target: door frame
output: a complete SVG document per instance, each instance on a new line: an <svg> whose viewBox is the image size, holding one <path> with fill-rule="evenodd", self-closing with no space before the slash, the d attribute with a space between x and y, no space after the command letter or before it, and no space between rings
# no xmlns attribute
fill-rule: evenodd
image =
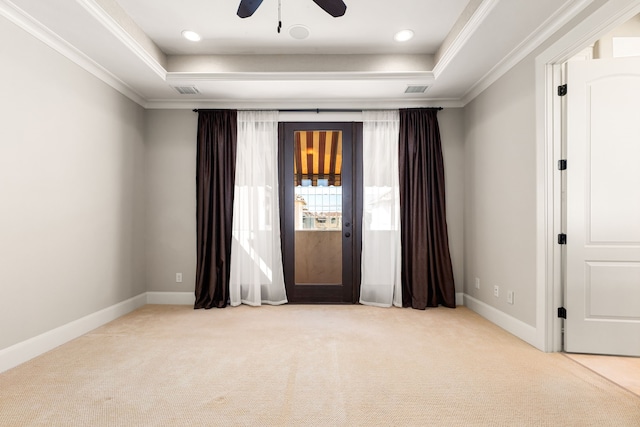
<svg viewBox="0 0 640 427"><path fill-rule="evenodd" d="M346 130L351 139L350 152L345 152L344 142L342 171L348 167L351 172L350 179L343 180L343 199L351 199L351 211L342 214L351 224L351 237L345 242L344 233L349 230L341 229L343 254L342 277L342 286L328 285L312 285L296 288L294 262L288 262L284 267L285 285L289 302L296 303L326 304L331 303L357 303L359 299L361 276L362 218L362 191L357 191L362 185L362 122L328 121L280 121L278 126L279 154L278 170L279 176L280 224L283 260L295 259L295 236L290 235L290 230L286 226L287 222L293 223L293 201L290 196L285 194L286 187L283 183L288 179L285 175L288 169L282 167L285 163L285 157L289 157L293 148L286 145L288 132L295 126L295 130L343 130L343 138ZM352 263L345 263L344 259L350 259Z"/></svg>
<svg viewBox="0 0 640 427"><path fill-rule="evenodd" d="M565 127L562 110L563 99L556 94L556 87L564 83L562 68L564 63L572 57L610 31L640 12L640 4L631 0L613 0L608 2L586 18L535 58L536 108L536 167L537 173L536 182L538 190L536 197L537 212L536 243L536 335L532 343L539 349L549 352L563 351L563 321L557 315L557 308L563 306L564 302L563 264L562 247L557 244L557 236L563 230L562 205L562 183L560 172L557 168L557 161L562 159Z"/></svg>

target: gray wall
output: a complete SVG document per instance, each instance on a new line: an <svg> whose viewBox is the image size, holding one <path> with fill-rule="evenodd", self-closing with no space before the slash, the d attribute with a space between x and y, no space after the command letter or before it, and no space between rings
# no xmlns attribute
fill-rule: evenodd
<svg viewBox="0 0 640 427"><path fill-rule="evenodd" d="M536 194L544 189L537 187L537 174L542 172L536 163L536 151L539 140L536 134L536 90L543 90L543 86L536 86L536 58L601 7L607 4L607 0L594 0L590 5L525 58L464 107L463 131L465 180L464 185L464 292L490 306L529 325L536 327L536 296L537 286L546 279L536 276L536 239L537 213ZM508 305L506 296L509 289L515 292L514 305ZM501 287L498 299L493 294L494 285ZM480 290L474 287L475 277L480 278Z"/></svg>
<svg viewBox="0 0 640 427"><path fill-rule="evenodd" d="M1 55L0 80L2 87L0 101L0 264L0 350L145 292L142 225L144 210L144 110L87 72L3 18L0 18Z"/></svg>
<svg viewBox="0 0 640 427"><path fill-rule="evenodd" d="M534 327L536 319L536 278L535 274L536 256L536 188L534 64L532 60L525 60L510 71L465 107L464 112L464 153L465 187L464 208L465 248L464 253L465 275L465 293ZM515 305L509 305L506 298L508 289L515 292ZM494 285L500 286L500 295L497 299L493 294ZM474 280L477 276L480 280L480 289L475 289Z"/></svg>
<svg viewBox="0 0 640 427"><path fill-rule="evenodd" d="M147 110L145 123L147 147L147 162L146 229L147 253L146 282L148 291L194 291L195 285L196 255L196 157L197 122L198 115L190 110ZM176 272L183 272L183 283L176 283Z"/></svg>
<svg viewBox="0 0 640 427"><path fill-rule="evenodd" d="M147 250L147 291L194 291L196 257L195 170L197 115L189 110L148 110L146 115L147 149L147 207L146 228ZM446 185L451 252L457 291L461 292L464 278L463 253L463 148L462 109L445 109L438 114L443 145L443 154L446 171ZM183 283L175 283L176 272L183 272Z"/></svg>
<svg viewBox="0 0 640 427"><path fill-rule="evenodd" d="M465 181L464 152L463 109L458 108L446 108L438 113L438 119L442 143L443 157L445 169L445 183L447 216L450 250L457 293L464 292L465 273L464 268L464 239L465 235L464 224L464 185Z"/></svg>

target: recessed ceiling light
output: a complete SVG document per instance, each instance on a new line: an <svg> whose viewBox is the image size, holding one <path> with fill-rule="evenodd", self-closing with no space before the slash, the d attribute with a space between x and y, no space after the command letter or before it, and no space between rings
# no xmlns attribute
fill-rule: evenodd
<svg viewBox="0 0 640 427"><path fill-rule="evenodd" d="M404 42L409 40L413 38L414 34L414 32L413 31L409 29L405 29L398 32L394 35L394 40L400 42Z"/></svg>
<svg viewBox="0 0 640 427"><path fill-rule="evenodd" d="M196 42L201 40L201 36L195 32L193 31L187 30L185 30L181 32L182 36L188 40Z"/></svg>

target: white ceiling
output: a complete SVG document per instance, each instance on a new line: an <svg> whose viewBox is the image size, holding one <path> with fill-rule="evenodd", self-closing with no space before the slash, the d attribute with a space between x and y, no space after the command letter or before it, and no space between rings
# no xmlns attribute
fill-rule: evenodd
<svg viewBox="0 0 640 427"><path fill-rule="evenodd" d="M236 16L239 0L57 0L53 2L37 0L0 0L0 14L15 22L144 106L151 108L359 108L463 105L570 19L590 4L591 0L345 0L348 9L343 17L335 18L328 15L311 0L281 0L282 33L278 33L278 0L265 0L253 16L243 19ZM407 43L394 42L393 34L407 27L415 31L415 37ZM303 24L311 35L304 41L290 37L289 28ZM180 33L186 29L198 32L204 39L196 43L185 40ZM195 95L180 95L174 86L196 86L200 93ZM407 85L428 85L426 93L404 94Z"/></svg>
<svg viewBox="0 0 640 427"><path fill-rule="evenodd" d="M402 0L386 1L364 0L346 0L347 11L343 17L333 18L310 0L281 0L282 14L282 32L278 35L278 0L264 0L252 17L241 19L235 14L240 0L184 0L178 1L136 0L117 0L121 7L166 54L360 54L397 53L434 53L459 17L470 0ZM392 39L395 32L408 28L415 29L416 35L411 43L399 44ZM305 25L311 33L307 40L296 40L289 35L288 30L292 25ZM189 43L180 36L183 29L192 29L204 37L200 43Z"/></svg>

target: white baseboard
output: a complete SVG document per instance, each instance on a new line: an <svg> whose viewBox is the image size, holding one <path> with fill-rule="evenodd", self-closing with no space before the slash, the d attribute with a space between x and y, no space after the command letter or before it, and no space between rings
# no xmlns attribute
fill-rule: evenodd
<svg viewBox="0 0 640 427"><path fill-rule="evenodd" d="M146 304L147 300L146 292L137 296L121 302L76 320L4 349L0 350L0 373L10 369L87 333L132 311Z"/></svg>
<svg viewBox="0 0 640 427"><path fill-rule="evenodd" d="M193 305L195 301L195 296L193 292L147 292L121 302L24 341L7 348L0 350L0 373L6 371L89 332L124 315L129 313L146 304ZM456 305L467 305L472 298L462 293L456 293ZM500 323L485 315L479 310L469 307L475 311L523 339L527 340ZM518 321L474 299L477 305L483 305L517 322Z"/></svg>
<svg viewBox="0 0 640 427"><path fill-rule="evenodd" d="M517 319L493 307L464 293L464 305L481 316L514 335L532 345L536 347L537 337L537 333L536 328Z"/></svg>
<svg viewBox="0 0 640 427"><path fill-rule="evenodd" d="M147 304L155 304L178 305L193 305L195 302L195 296L193 292L147 292ZM455 301L456 305L464 305L464 298L465 294L461 292L455 294Z"/></svg>
<svg viewBox="0 0 640 427"><path fill-rule="evenodd" d="M195 296L194 292L147 292L147 301L146 299L147 304L154 304L177 305L194 305L195 301Z"/></svg>
<svg viewBox="0 0 640 427"><path fill-rule="evenodd" d="M460 306L464 305L464 294L465 293L459 292L455 294L455 302L456 306Z"/></svg>

